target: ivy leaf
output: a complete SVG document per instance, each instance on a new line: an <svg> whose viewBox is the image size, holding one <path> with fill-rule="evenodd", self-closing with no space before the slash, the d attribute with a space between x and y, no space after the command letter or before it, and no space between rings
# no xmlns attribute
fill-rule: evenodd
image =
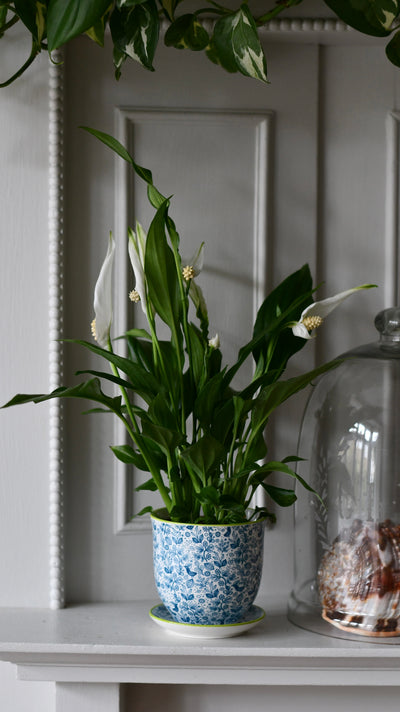
<svg viewBox="0 0 400 712"><path fill-rule="evenodd" d="M395 66L400 67L400 31L397 31L391 40L388 44L386 48L386 54L388 58Z"/></svg>
<svg viewBox="0 0 400 712"><path fill-rule="evenodd" d="M153 62L159 36L159 18L156 4L154 0L145 0L147 1L135 5L126 12L121 11L116 7L113 12L110 19L110 28L114 46L118 51L137 61L150 71L154 71Z"/></svg>
<svg viewBox="0 0 400 712"><path fill-rule="evenodd" d="M267 82L267 69L265 57L258 35L256 24L247 4L245 2L236 14L233 26L232 44L237 64L240 72L245 75Z"/></svg>
<svg viewBox="0 0 400 712"><path fill-rule="evenodd" d="M166 46L172 46L178 49L190 49L194 51L200 51L207 47L209 40L209 35L200 22L195 14L186 14L181 16L171 24L166 33L164 41Z"/></svg>
<svg viewBox="0 0 400 712"><path fill-rule="evenodd" d="M381 37L388 36L391 32L392 23L398 15L400 11L400 5L399 0L325 0L325 2L335 13L344 22L364 34Z"/></svg>
<svg viewBox="0 0 400 712"><path fill-rule="evenodd" d="M213 34L206 52L207 57L213 62L221 66L226 71L230 73L235 73L239 71L235 58L232 45L232 16L228 16L219 19L215 24Z"/></svg>
<svg viewBox="0 0 400 712"><path fill-rule="evenodd" d="M255 21L246 3L244 3L237 12L219 19L215 24L214 31L207 54L210 60L220 65L228 72L240 72L245 75L267 82L267 69L265 56L259 39Z"/></svg>
<svg viewBox="0 0 400 712"><path fill-rule="evenodd" d="M46 29L46 3L33 0L15 0L14 4L16 13L27 28L36 42L40 43L45 35Z"/></svg>
<svg viewBox="0 0 400 712"><path fill-rule="evenodd" d="M181 0L161 0L161 5L171 22L173 19L175 10L177 6Z"/></svg>
<svg viewBox="0 0 400 712"><path fill-rule="evenodd" d="M93 27L103 16L110 5L110 0L79 0L49 0L47 14L47 25L48 47L50 52L56 49L70 40Z"/></svg>
<svg viewBox="0 0 400 712"><path fill-rule="evenodd" d="M106 22L108 18L108 11L102 17L98 19L94 25L88 30L84 33L97 44L101 47L104 47L104 41Z"/></svg>

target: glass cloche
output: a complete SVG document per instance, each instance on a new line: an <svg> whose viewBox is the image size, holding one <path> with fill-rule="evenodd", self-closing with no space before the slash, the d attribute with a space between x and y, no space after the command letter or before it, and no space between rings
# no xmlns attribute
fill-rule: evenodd
<svg viewBox="0 0 400 712"><path fill-rule="evenodd" d="M359 347L345 354L340 366L321 377L314 387L306 407L300 432L298 455L306 459L299 464L298 471L319 494L321 500L300 487L295 516L295 582L289 604L289 619L304 628L336 637L353 638L363 636L366 641L400 643L400 587L400 307L383 310L376 316L375 325L380 333L379 341Z"/></svg>

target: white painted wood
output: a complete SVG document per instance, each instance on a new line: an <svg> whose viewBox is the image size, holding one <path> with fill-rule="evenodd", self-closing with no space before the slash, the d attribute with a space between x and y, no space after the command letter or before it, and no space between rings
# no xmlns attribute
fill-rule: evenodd
<svg viewBox="0 0 400 712"><path fill-rule="evenodd" d="M120 712L120 705L119 684L72 684L56 683L56 697L55 712L87 712Z"/></svg>
<svg viewBox="0 0 400 712"><path fill-rule="evenodd" d="M3 334L0 345L0 404L6 402L17 392L47 390L48 384L47 189L48 68L45 60L19 84L2 90L0 106L0 151L2 159L0 174L0 193L2 197L1 241L0 320ZM49 585L48 568L48 412L46 406L41 409L28 407L0 411L0 449L1 453L0 498L2 505L0 521L0 605L47 605ZM9 67L6 60L0 70L6 73ZM10 51L10 59L18 60L17 54Z"/></svg>
<svg viewBox="0 0 400 712"><path fill-rule="evenodd" d="M63 129L64 115L64 77L62 52L55 52L49 67L49 157L48 216L49 262L49 390L54 390L63 384L63 346L60 340L64 336L63 325L64 253L64 215L63 211L64 185ZM63 504L63 430L62 403L56 400L49 403L49 576L50 581L49 604L51 608L60 608L64 606Z"/></svg>
<svg viewBox="0 0 400 712"><path fill-rule="evenodd" d="M288 623L282 603L261 600L267 611L267 617L247 634L229 639L200 641L165 633L147 616L151 602L107 604L91 604L68 608L61 611L0 610L2 637L0 643L0 658L17 664L19 678L23 680L116 684L121 682L130 683L209 685L316 686L334 685L339 687L400 686L400 647L396 645L368 644L361 641L341 640L304 631Z"/></svg>
<svg viewBox="0 0 400 712"><path fill-rule="evenodd" d="M50 683L24 682L23 684L16 678L16 666L3 662L0 665L0 708L6 712L32 712L32 710L37 710L41 712L54 712L54 684Z"/></svg>
<svg viewBox="0 0 400 712"><path fill-rule="evenodd" d="M48 62L44 54L17 84L0 90L0 179L1 213L0 240L2 256L0 263L0 320L2 335L0 346L0 401L1 405L18 392L42 392L49 388L48 233L48 131L49 109ZM0 606L47 606L49 602L49 411L45 404L42 408L30 406L0 411L0 448L1 456L0 479ZM0 708L6 712L53 712L53 685L21 684L15 678L15 670L3 662L0 667ZM23 42L21 28L15 27L10 37L1 39L1 81L5 80L29 54L31 44Z"/></svg>

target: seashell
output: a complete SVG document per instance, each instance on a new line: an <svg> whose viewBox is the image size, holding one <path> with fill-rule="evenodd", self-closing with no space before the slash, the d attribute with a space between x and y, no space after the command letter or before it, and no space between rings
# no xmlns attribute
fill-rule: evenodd
<svg viewBox="0 0 400 712"><path fill-rule="evenodd" d="M400 525L395 525L390 521L377 523L354 520L350 527L342 530L322 558L318 573L318 582L323 618L333 625L343 630L367 636L384 637L400 635Z"/></svg>

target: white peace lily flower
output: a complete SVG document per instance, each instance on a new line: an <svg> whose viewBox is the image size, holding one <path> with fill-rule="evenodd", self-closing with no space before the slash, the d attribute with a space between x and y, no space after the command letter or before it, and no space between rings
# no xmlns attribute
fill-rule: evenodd
<svg viewBox="0 0 400 712"><path fill-rule="evenodd" d="M133 301L138 301L140 300L143 312L146 314L146 298L145 275L144 271L145 253L147 236L140 223L136 222L136 233L130 228L128 228L128 251L136 282L134 293ZM137 295L139 299L136 298Z"/></svg>
<svg viewBox="0 0 400 712"><path fill-rule="evenodd" d="M338 306L348 297L357 291L364 289L368 289L377 286L372 284L365 284L339 293L326 299L313 303L304 309L298 322L291 325L293 334L301 338L308 339L313 338L310 332L320 326L327 315L333 311Z"/></svg>
<svg viewBox="0 0 400 712"><path fill-rule="evenodd" d="M209 339L209 346L213 348L219 348L220 344L220 341L218 333L213 337L214 338Z"/></svg>
<svg viewBox="0 0 400 712"><path fill-rule="evenodd" d="M202 242L197 252L188 260L182 260L183 269L182 270L182 274L185 281L188 281L199 275L203 268L204 260L204 242Z"/></svg>
<svg viewBox="0 0 400 712"><path fill-rule="evenodd" d="M112 273L115 248L115 241L111 232L106 256L100 271L98 279L95 286L94 297L94 306L95 318L92 323L92 334L102 348L108 348L109 344L111 323L113 314L112 307Z"/></svg>

